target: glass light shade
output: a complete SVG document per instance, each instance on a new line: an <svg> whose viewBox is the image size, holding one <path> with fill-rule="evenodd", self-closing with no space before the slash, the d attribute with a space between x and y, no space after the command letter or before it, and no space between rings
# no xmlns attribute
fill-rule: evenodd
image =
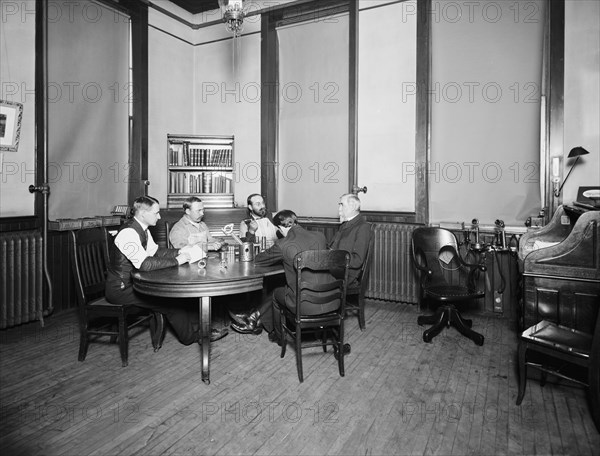
<svg viewBox="0 0 600 456"><path fill-rule="evenodd" d="M235 36L239 36L243 29L243 25L245 0L219 0L219 4L221 11L223 20L225 23L228 31L232 32Z"/></svg>

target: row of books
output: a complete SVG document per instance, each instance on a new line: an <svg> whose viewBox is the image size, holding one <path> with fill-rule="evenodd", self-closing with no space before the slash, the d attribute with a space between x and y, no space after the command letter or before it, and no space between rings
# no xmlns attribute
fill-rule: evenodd
<svg viewBox="0 0 600 456"><path fill-rule="evenodd" d="M169 172L169 193L231 193L233 188L232 181L232 177L231 173L212 172Z"/></svg>
<svg viewBox="0 0 600 456"><path fill-rule="evenodd" d="M182 144L171 144L169 151L169 166L201 166L224 167L232 167L232 148L210 149L187 143Z"/></svg>

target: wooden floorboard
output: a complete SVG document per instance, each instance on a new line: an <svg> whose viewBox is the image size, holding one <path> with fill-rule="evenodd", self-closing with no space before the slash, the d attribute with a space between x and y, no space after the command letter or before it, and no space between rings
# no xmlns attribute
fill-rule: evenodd
<svg viewBox="0 0 600 456"><path fill-rule="evenodd" d="M542 388L536 379L529 379L522 407L515 406L518 387L516 363L516 336L509 320L495 315L473 315L474 327L486 336L484 347L478 347L453 329L445 330L428 345L421 340L423 329L416 324L417 306L370 300L366 313L366 329L361 331L354 315L347 319L346 338L353 348L345 360L345 377L341 377L330 347L325 354L319 347L303 352L305 382L298 382L294 349L290 345L283 360L278 345L269 342L266 335L243 336L233 333L212 345L210 386L201 382L198 346L185 347L169 332L160 351L154 354L147 329L130 340L128 367L122 369L117 345L91 343L86 361L77 362L78 326L73 310L47 317L43 328L37 322L0 331L0 448L3 454L31 456L38 455L281 455L492 455L600 455L600 436L591 419L583 389L551 380Z"/></svg>

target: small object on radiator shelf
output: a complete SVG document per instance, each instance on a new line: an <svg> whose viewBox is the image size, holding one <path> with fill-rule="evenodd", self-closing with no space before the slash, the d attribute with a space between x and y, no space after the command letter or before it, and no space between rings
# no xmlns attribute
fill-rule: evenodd
<svg viewBox="0 0 600 456"><path fill-rule="evenodd" d="M102 225L105 226L111 226L120 225L122 220L121 216L117 215L112 215L108 216L99 216L102 220Z"/></svg>
<svg viewBox="0 0 600 456"><path fill-rule="evenodd" d="M103 226L103 222L102 218L98 216L99 217L85 217L81 219L82 225L82 229L89 228L99 227Z"/></svg>
<svg viewBox="0 0 600 456"><path fill-rule="evenodd" d="M64 231L80 229L82 228L82 219L59 219L55 221L48 221L48 229L56 231Z"/></svg>

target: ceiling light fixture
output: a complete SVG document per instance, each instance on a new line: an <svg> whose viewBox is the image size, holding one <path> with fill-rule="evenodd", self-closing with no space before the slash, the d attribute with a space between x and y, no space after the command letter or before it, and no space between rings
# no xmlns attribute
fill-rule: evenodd
<svg viewBox="0 0 600 456"><path fill-rule="evenodd" d="M218 1L221 11L223 20L226 24L227 30L233 33L235 37L239 37L243 29L243 25L245 0L220 0Z"/></svg>

